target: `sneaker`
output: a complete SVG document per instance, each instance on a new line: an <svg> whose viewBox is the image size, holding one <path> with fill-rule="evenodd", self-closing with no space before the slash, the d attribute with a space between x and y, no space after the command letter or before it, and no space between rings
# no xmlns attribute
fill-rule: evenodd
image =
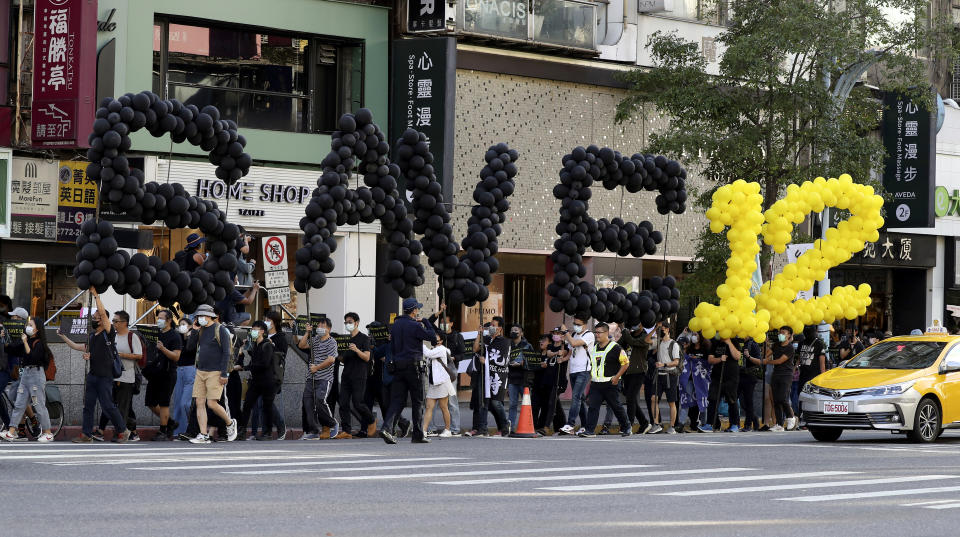
<svg viewBox="0 0 960 537"><path fill-rule="evenodd" d="M625 428L620 432L621 437L628 437L632 435L633 434L630 428Z"/></svg>
<svg viewBox="0 0 960 537"><path fill-rule="evenodd" d="M577 431L577 435L580 435L580 433L586 433L586 429L584 427L580 427Z"/></svg>
<svg viewBox="0 0 960 537"><path fill-rule="evenodd" d="M778 424L774 426L769 429L771 432L783 432L785 431L784 427L783 427Z"/></svg>
<svg viewBox="0 0 960 537"><path fill-rule="evenodd" d="M131 434L131 431L127 430L123 431L125 432L119 434L117 437L117 443L122 444L126 444Z"/></svg>
<svg viewBox="0 0 960 537"><path fill-rule="evenodd" d="M201 433L194 438L191 438L189 441L194 444L208 444L212 442L209 436Z"/></svg>
<svg viewBox="0 0 960 537"><path fill-rule="evenodd" d="M796 430L798 424L798 420L796 417L786 418L784 429L788 431Z"/></svg>
<svg viewBox="0 0 960 537"><path fill-rule="evenodd" d="M652 424L651 428L647 434L658 434L662 432L663 430L662 426L658 424Z"/></svg>
<svg viewBox="0 0 960 537"><path fill-rule="evenodd" d="M740 430L745 433L752 432L754 432L753 431L752 427L748 426L745 427Z"/></svg>
<svg viewBox="0 0 960 537"><path fill-rule="evenodd" d="M320 437L319 434L313 433L309 433L311 434L304 434L301 438L301 440L319 440Z"/></svg>
<svg viewBox="0 0 960 537"><path fill-rule="evenodd" d="M438 436L438 437L443 438L449 438L453 436L450 430L446 429L444 429Z"/></svg>
<svg viewBox="0 0 960 537"><path fill-rule="evenodd" d="M426 435L428 437L436 437L440 435L440 432L436 431L429 431L431 432L427 432Z"/></svg>
<svg viewBox="0 0 960 537"><path fill-rule="evenodd" d="M702 433L710 433L714 431L713 427L711 425L705 424L697 427L697 430Z"/></svg>
<svg viewBox="0 0 960 537"><path fill-rule="evenodd" d="M771 431L771 427L765 424L758 429L756 429L760 432L766 432Z"/></svg>
<svg viewBox="0 0 960 537"><path fill-rule="evenodd" d="M601 430L596 434L600 436L605 436L610 434L609 428L605 425L601 427Z"/></svg>
<svg viewBox="0 0 960 537"><path fill-rule="evenodd" d="M412 439L412 443L417 443L421 444L432 443L430 442L432 441L425 437L421 438L414 438Z"/></svg>
<svg viewBox="0 0 960 537"><path fill-rule="evenodd" d="M540 428L542 429L536 429L535 432L537 435L542 436L547 436L546 431L547 430Z"/></svg>
<svg viewBox="0 0 960 537"><path fill-rule="evenodd" d="M150 439L153 441L158 442L162 441L166 441L170 440L170 438L166 433L165 431L160 431Z"/></svg>
<svg viewBox="0 0 960 537"><path fill-rule="evenodd" d="M382 439L388 444L392 445L397 444L397 438L386 430L381 430L379 434Z"/></svg>
<svg viewBox="0 0 960 537"><path fill-rule="evenodd" d="M401 421L398 425L400 434L397 438L404 438L409 436L412 429L412 423L408 421Z"/></svg>
<svg viewBox="0 0 960 537"><path fill-rule="evenodd" d="M16 441L20 438L18 435L10 433L8 429L4 429L0 434L0 440L5 441L12 442Z"/></svg>
<svg viewBox="0 0 960 537"><path fill-rule="evenodd" d="M650 432L653 428L652 424L648 423L642 430L638 430L639 435L640 434L649 434Z"/></svg>
<svg viewBox="0 0 960 537"><path fill-rule="evenodd" d="M576 436L580 437L581 438L595 438L596 434L591 433L587 433L585 429L581 428L577 433Z"/></svg>
<svg viewBox="0 0 960 537"><path fill-rule="evenodd" d="M128 442L138 442L141 440L139 436L135 431L131 431L130 438L129 436ZM170 439L169 436L168 439Z"/></svg>
<svg viewBox="0 0 960 537"><path fill-rule="evenodd" d="M190 437L184 433L180 433L174 440L177 441L184 441L188 442L192 439Z"/></svg>
<svg viewBox="0 0 960 537"><path fill-rule="evenodd" d="M514 431L513 425L511 421L509 420L508 419L506 429L508 432L508 436L510 432Z"/></svg>
<svg viewBox="0 0 960 537"><path fill-rule="evenodd" d="M463 432L463 436L468 437L470 437L479 436L479 432L476 430L471 430L464 433Z"/></svg>
<svg viewBox="0 0 960 537"><path fill-rule="evenodd" d="M368 437L367 430L365 429L360 429L362 430L355 432L357 433L352 433L353 438L366 438Z"/></svg>
<svg viewBox="0 0 960 537"><path fill-rule="evenodd" d="M740 432L740 429L738 425L733 425L728 428L724 431L727 432L732 433L736 433Z"/></svg>
<svg viewBox="0 0 960 537"><path fill-rule="evenodd" d="M331 427L330 426L329 438L333 439L337 437L340 433L340 428L339 423L335 423L335 425Z"/></svg>
<svg viewBox="0 0 960 537"><path fill-rule="evenodd" d="M230 423L227 426L227 441L230 442L234 441L236 439L238 432L238 427L236 419L231 419Z"/></svg>
<svg viewBox="0 0 960 537"><path fill-rule="evenodd" d="M81 434L80 435L72 439L72 443L83 444L88 444L93 442L93 437Z"/></svg>
<svg viewBox="0 0 960 537"><path fill-rule="evenodd" d="M562 427L558 432L559 435L571 435L575 434L575 432L572 426L568 424Z"/></svg>
<svg viewBox="0 0 960 537"><path fill-rule="evenodd" d="M50 433L42 433L37 439L38 442L43 443L49 443L54 441L54 436Z"/></svg>
<svg viewBox="0 0 960 537"><path fill-rule="evenodd" d="M666 430L666 434L671 435L679 434L676 428L677 427L668 427Z"/></svg>
<svg viewBox="0 0 960 537"><path fill-rule="evenodd" d="M277 440L285 440L287 435L287 430L285 427L282 432L278 435Z"/></svg>
<svg viewBox="0 0 960 537"><path fill-rule="evenodd" d="M92 432L89 438L98 442L104 442L105 440L101 431L97 429Z"/></svg>

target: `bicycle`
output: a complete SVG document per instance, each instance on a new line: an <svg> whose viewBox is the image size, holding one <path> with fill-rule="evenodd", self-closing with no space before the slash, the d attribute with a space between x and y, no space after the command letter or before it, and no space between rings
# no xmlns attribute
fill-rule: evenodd
<svg viewBox="0 0 960 537"><path fill-rule="evenodd" d="M48 383L45 385L46 407L49 415L51 428L51 433L55 438L62 429L64 421L64 409L59 388L55 384ZM24 416L24 429L29 437L36 439L42 433L39 420L36 416L35 403L31 402L31 406L34 410L34 416ZM4 387L0 392L0 404L4 404L8 411L8 415L13 413L14 406L14 401L10 397L8 392L10 387L18 381L14 381Z"/></svg>

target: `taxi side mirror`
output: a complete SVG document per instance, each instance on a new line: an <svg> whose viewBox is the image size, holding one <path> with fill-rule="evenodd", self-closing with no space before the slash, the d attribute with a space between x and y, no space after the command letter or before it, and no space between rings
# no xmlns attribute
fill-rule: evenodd
<svg viewBox="0 0 960 537"><path fill-rule="evenodd" d="M944 374L953 372L960 371L960 361L952 360L946 360L941 363L939 369L939 373Z"/></svg>

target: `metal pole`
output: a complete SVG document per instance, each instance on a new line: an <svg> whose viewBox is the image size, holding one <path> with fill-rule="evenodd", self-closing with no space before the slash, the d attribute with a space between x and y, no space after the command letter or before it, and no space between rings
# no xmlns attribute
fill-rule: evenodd
<svg viewBox="0 0 960 537"><path fill-rule="evenodd" d="M87 290L82 290L79 292L62 307L49 318L45 321L43 326L47 326L55 318L69 306Z"/></svg>

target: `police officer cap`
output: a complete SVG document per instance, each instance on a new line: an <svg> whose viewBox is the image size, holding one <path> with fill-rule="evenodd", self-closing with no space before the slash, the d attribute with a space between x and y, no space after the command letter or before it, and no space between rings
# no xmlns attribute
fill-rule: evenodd
<svg viewBox="0 0 960 537"><path fill-rule="evenodd" d="M423 308L423 304L418 302L416 298L410 297L403 300L402 306L403 310L406 313L413 311L415 309Z"/></svg>

